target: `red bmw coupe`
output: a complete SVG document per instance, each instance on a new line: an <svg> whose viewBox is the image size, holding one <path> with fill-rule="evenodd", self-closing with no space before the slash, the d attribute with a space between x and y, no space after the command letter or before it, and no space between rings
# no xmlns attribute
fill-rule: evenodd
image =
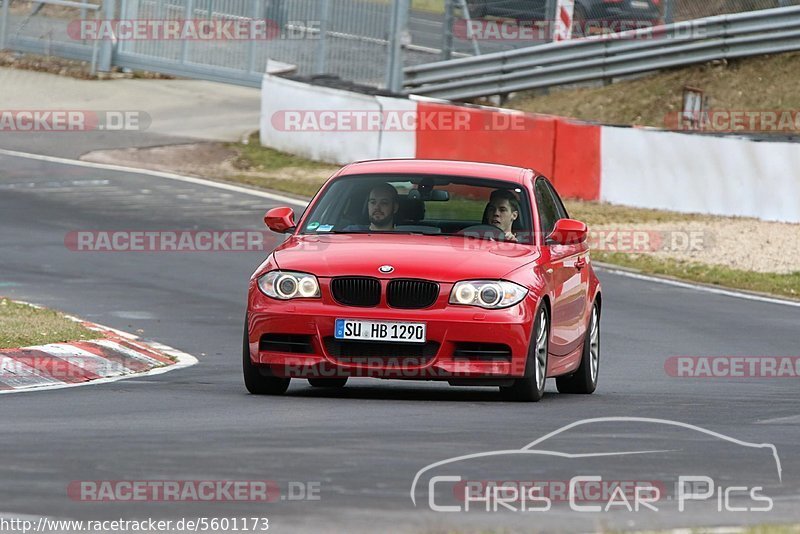
<svg viewBox="0 0 800 534"><path fill-rule="evenodd" d="M590 262L586 224L571 219L550 181L531 170L501 165L449 161L383 160L350 164L331 176L296 222L291 208L272 208L264 218L269 229L290 235L255 271L250 282L243 346L243 371L246 388L253 394L284 394L293 378L307 379L313 387L344 387L349 377L365 377L445 381L452 385L497 386L511 400L540 401L548 377L555 377L559 393L590 393L596 389L599 371L601 298L600 285Z"/></svg>

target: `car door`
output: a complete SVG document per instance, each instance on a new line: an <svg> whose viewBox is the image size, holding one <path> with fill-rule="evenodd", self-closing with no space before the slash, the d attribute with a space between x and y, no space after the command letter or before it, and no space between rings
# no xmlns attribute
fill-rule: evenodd
<svg viewBox="0 0 800 534"><path fill-rule="evenodd" d="M583 318L586 310L586 293L588 289L588 273L585 267L587 247L585 243L573 245L561 245L547 242L546 239L552 232L557 220L568 217L565 208L547 180L540 176L535 183L534 189L541 230L543 234L543 251L545 258L545 275L550 277L552 292L551 342L550 352L556 356L566 356L580 347L585 329Z"/></svg>
<svg viewBox="0 0 800 534"><path fill-rule="evenodd" d="M574 298L576 302L570 305L571 312L569 319L574 322L575 336L577 336L577 345L581 344L585 336L585 331L588 324L588 314L590 306L589 299L590 272L589 265L589 247L587 242L570 246L571 250L570 255L572 266L579 278L572 281L579 283L575 289ZM555 202L559 215L559 219L570 218L562 200L551 183L545 182Z"/></svg>

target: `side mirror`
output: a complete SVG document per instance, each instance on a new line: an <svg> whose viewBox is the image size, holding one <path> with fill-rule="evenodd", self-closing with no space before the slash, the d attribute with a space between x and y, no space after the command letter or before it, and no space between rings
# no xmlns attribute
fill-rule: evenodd
<svg viewBox="0 0 800 534"><path fill-rule="evenodd" d="M569 219L561 219L556 222L553 232L546 238L546 244L571 245L584 243L588 238L588 228L586 224L580 221Z"/></svg>
<svg viewBox="0 0 800 534"><path fill-rule="evenodd" d="M294 217L294 213L292 209L288 207L278 207L269 210L265 215L264 220L267 227L271 230L278 233L287 233L295 228Z"/></svg>

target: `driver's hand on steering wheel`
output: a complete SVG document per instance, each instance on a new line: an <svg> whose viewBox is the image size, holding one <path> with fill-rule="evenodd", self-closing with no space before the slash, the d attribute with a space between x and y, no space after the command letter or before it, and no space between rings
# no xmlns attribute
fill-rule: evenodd
<svg viewBox="0 0 800 534"><path fill-rule="evenodd" d="M504 238L505 236L505 241L512 242L517 242L517 238L511 231L505 233Z"/></svg>

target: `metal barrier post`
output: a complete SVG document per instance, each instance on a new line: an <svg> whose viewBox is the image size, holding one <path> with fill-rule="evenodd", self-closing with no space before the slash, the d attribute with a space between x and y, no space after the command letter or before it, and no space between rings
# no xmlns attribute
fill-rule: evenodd
<svg viewBox="0 0 800 534"><path fill-rule="evenodd" d="M8 24L9 9L8 6L10 0L2 0L2 5L0 9L0 50L5 49L6 45L6 39Z"/></svg>
<svg viewBox="0 0 800 534"><path fill-rule="evenodd" d="M100 51L99 53L98 70L102 72L110 72L113 64L114 44L112 40L107 39L102 41ZM116 0L103 0L102 15L104 20L114 20L115 16Z"/></svg>
<svg viewBox="0 0 800 534"><path fill-rule="evenodd" d="M545 19L547 25L548 31L548 41L554 41L556 37L557 25L556 21L557 17L558 4L557 0L547 0L546 6L546 10Z"/></svg>
<svg viewBox="0 0 800 534"><path fill-rule="evenodd" d="M474 35L469 36L470 32L469 27L471 23L472 19L472 15L469 10L466 0L460 0L461 10L462 8L463 17L467 26L467 34L469 37L472 44L474 56L481 55L479 45L477 39Z"/></svg>
<svg viewBox="0 0 800 534"><path fill-rule="evenodd" d="M674 0L665 0L664 9L664 24L672 24L674 21Z"/></svg>
<svg viewBox="0 0 800 534"><path fill-rule="evenodd" d="M454 14L453 16L454 4L454 0L445 0L444 15L444 29L442 49L441 60L448 60L452 58L454 36L453 32Z"/></svg>
<svg viewBox="0 0 800 534"><path fill-rule="evenodd" d="M247 70L249 74L255 70L256 40L251 37L249 44L248 42L247 59ZM263 23L268 22L261 16L261 8L263 3L257 0L251 0L251 17L252 21L251 24L255 24L256 22ZM269 21L269 25L276 24L280 24L280 21ZM279 31L283 30L282 26L279 26ZM271 29L268 27L267 32Z"/></svg>
<svg viewBox="0 0 800 534"><path fill-rule="evenodd" d="M321 15L320 20L319 40L317 46L314 72L317 74L325 74L327 67L327 44L329 21L331 14L331 0L320 0Z"/></svg>
<svg viewBox="0 0 800 534"><path fill-rule="evenodd" d="M388 62L386 80L386 88L391 91L397 93L401 93L403 86L403 55L402 57L403 36L407 31L410 6L410 0L393 0L391 18L389 31L390 33L388 55Z"/></svg>
<svg viewBox="0 0 800 534"><path fill-rule="evenodd" d="M194 0L185 0L184 18L188 21L194 21ZM188 60L189 54L190 39L183 39L181 45L181 63L185 64Z"/></svg>

